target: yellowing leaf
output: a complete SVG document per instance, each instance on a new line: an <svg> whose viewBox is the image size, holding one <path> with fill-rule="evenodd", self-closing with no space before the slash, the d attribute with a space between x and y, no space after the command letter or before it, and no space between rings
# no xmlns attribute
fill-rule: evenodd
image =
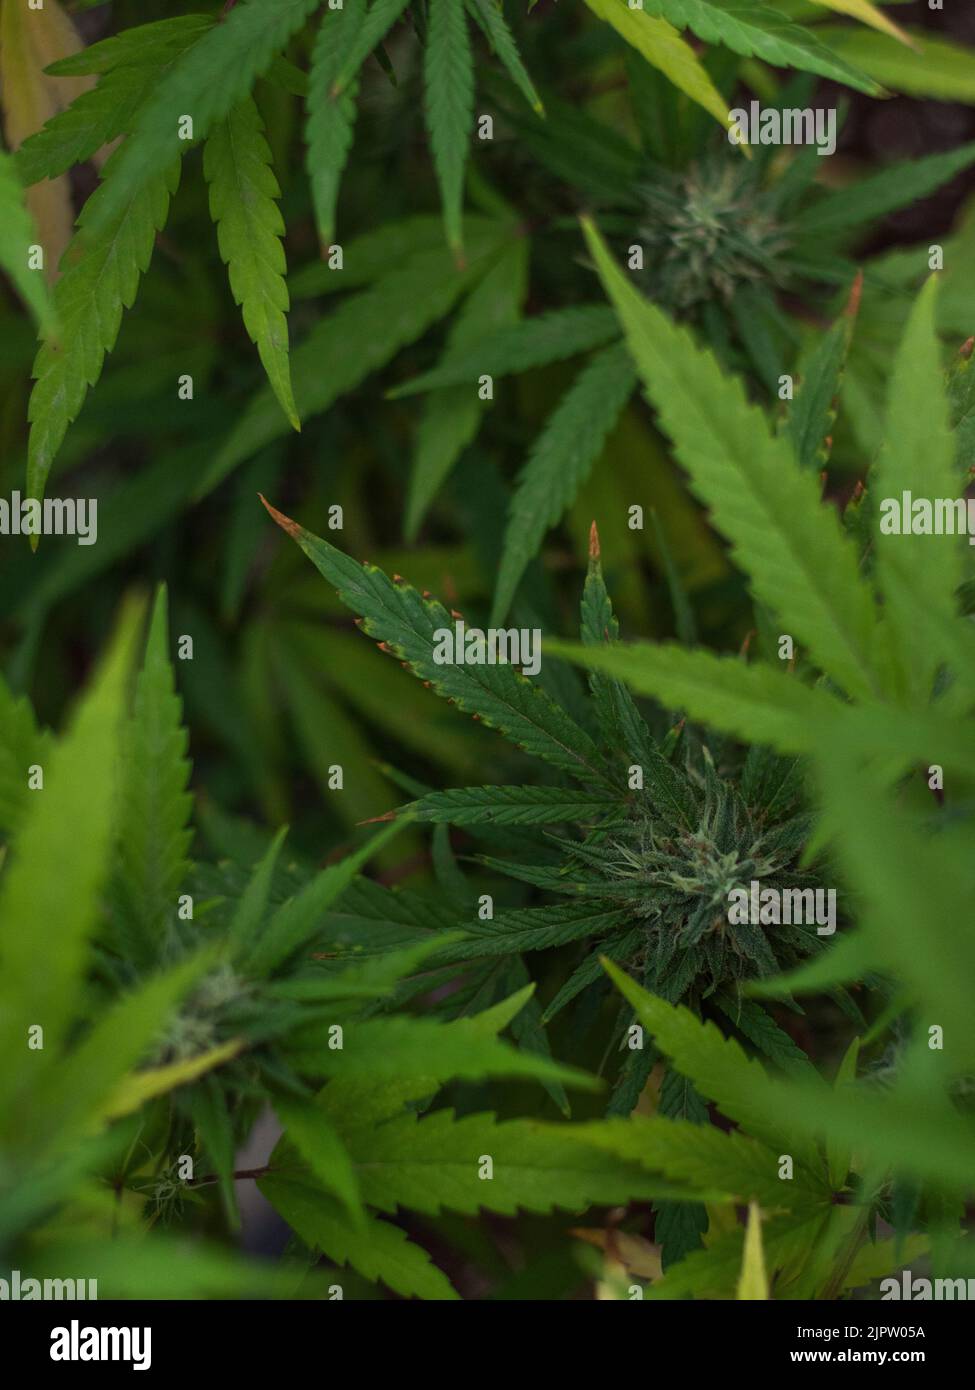
<svg viewBox="0 0 975 1390"><path fill-rule="evenodd" d="M749 1205L748 1220L745 1237L741 1270L737 1286L736 1295L737 1300L768 1300L770 1296L762 1243L760 1210L757 1203L753 1202Z"/></svg>
<svg viewBox="0 0 975 1390"><path fill-rule="evenodd" d="M734 1204L729 1202L706 1204L708 1216L708 1230L702 1234L702 1242L706 1249L735 1233L738 1228L737 1216Z"/></svg>
<svg viewBox="0 0 975 1390"><path fill-rule="evenodd" d="M239 1039L233 1039L192 1058L160 1067L133 1073L123 1079L105 1103L99 1118L106 1121L118 1118L137 1110L146 1102L190 1081L227 1061L240 1052L245 1043Z"/></svg>
<svg viewBox="0 0 975 1390"><path fill-rule="evenodd" d="M889 37L863 27L827 25L816 27L815 32L834 54L855 65L886 88L903 95L946 101L975 103L975 68L970 49L963 44L916 29L907 31L917 51L907 51Z"/></svg>
<svg viewBox="0 0 975 1390"><path fill-rule="evenodd" d="M620 1267L628 1274L650 1280L662 1278L661 1254L659 1245L653 1244L644 1237L615 1230L575 1228L569 1234L594 1246L606 1253L608 1265Z"/></svg>
<svg viewBox="0 0 975 1390"><path fill-rule="evenodd" d="M3 93L4 127L7 143L12 150L93 85L94 79L88 76L54 78L44 74L44 67L81 49L82 43L70 19L60 8L56 0L47 0L42 10L30 10L19 0L3 0L0 16L0 84ZM49 280L56 278L59 261L71 237L74 218L69 182L66 176L37 185L27 193L27 205L37 227L44 254L44 267Z"/></svg>
<svg viewBox="0 0 975 1390"><path fill-rule="evenodd" d="M713 115L726 130L730 124L728 106L693 50L680 36L677 30L665 20L651 16L643 10L631 10L617 0L585 0L588 7L601 19L608 23L653 66L691 99ZM750 154L746 146L739 146L746 155Z"/></svg>
<svg viewBox="0 0 975 1390"><path fill-rule="evenodd" d="M919 50L919 45L905 30L891 20L869 0L813 0L813 2L838 13L847 15L891 36L909 47Z"/></svg>

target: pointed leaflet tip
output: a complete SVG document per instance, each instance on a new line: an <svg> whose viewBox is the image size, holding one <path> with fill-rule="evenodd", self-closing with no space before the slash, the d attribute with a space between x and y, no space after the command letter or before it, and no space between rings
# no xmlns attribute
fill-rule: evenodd
<svg viewBox="0 0 975 1390"><path fill-rule="evenodd" d="M592 561L599 561L601 553L599 536L596 522L594 519L591 524L589 539L589 556Z"/></svg>
<svg viewBox="0 0 975 1390"><path fill-rule="evenodd" d="M146 661L153 654L165 662L167 658L168 626L168 589L165 582L160 582L157 586L150 615L149 630L146 637Z"/></svg>
<svg viewBox="0 0 975 1390"><path fill-rule="evenodd" d="M259 498L274 521L285 531L295 539L299 538L302 533L303 529L300 525L273 507L262 494L258 493Z"/></svg>
<svg viewBox="0 0 975 1390"><path fill-rule="evenodd" d="M966 361L971 359L975 345L975 337L969 337L962 346L959 352L959 356Z"/></svg>

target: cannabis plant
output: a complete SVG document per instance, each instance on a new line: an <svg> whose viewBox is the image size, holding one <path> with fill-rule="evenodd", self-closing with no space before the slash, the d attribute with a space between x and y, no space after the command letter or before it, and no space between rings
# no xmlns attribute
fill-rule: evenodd
<svg viewBox="0 0 975 1390"><path fill-rule="evenodd" d="M706 744L679 725L656 736L620 682L595 676L579 721L527 677L506 666L444 666L434 663L434 635L453 621L441 604L367 566L359 565L278 513L277 518L358 615L361 628L431 688L561 774L561 784L471 787L427 794L398 813L421 823L453 825L491 842L497 831L516 826L524 863L485 856L484 863L565 900L556 905L493 915L467 923L469 939L440 954L460 961L487 957L481 971L494 971L496 957L583 942L587 953L546 1011L549 1019L576 997L583 1017L589 992L601 989L600 951L635 967L651 988L671 999L712 1000L740 1021L739 983L797 963L820 946L814 930L788 926L770 934L753 925L729 926L728 895L759 877L770 884L815 882L796 865L808 833L797 766L758 748L725 769ZM597 533L594 527L589 571L582 602L583 639L595 647L616 639L617 626L601 572ZM760 1016L745 1024L772 1053L790 1046L771 1020ZM646 1052L636 1075L625 1078L629 1106L635 1102L653 1059ZM576 837L567 840L537 827L576 826Z"/></svg>
<svg viewBox="0 0 975 1390"><path fill-rule="evenodd" d="M457 1293L420 1247L381 1217L403 1206L417 1212L548 1211L686 1192L585 1146L564 1150L560 1139L528 1121L440 1109L418 1121L445 1081L522 1077L591 1090L592 1078L497 1037L531 1003L530 983L490 1009L451 1022L374 1012L402 976L411 976L442 939L379 952L375 946L396 931L367 889L351 900L348 892L364 862L399 826L389 827L359 850L316 874L280 863L283 833L276 835L249 876L232 864L190 865L186 745L168 652L165 592L158 596L130 710L125 712L126 677L137 632L131 612L71 733L58 744L39 732L28 707L5 692L4 819L16 827L0 888L6 1056L21 1059L5 1072L3 1127L5 1190L1 1231L13 1259L41 1272L82 1257L114 1288L121 1275L117 1259L104 1262L96 1244L72 1246L72 1226L88 1223L94 1243L123 1200L133 1249L139 1224L175 1229L216 1188L230 1230L238 1224L235 1178L255 1180L296 1232L294 1258L280 1271L238 1264L216 1247L190 1285L201 1291L292 1293L321 1254L405 1295L452 1299ZM376 918L374 945L323 950L329 910L338 899ZM234 1156L268 1105L285 1132L265 1165L238 1175ZM152 1288L161 1260L178 1260L169 1278L177 1283L190 1253L170 1236L140 1249L135 1276ZM42 972L20 922L32 910L57 922L53 958ZM42 856L55 854L66 870L34 890ZM327 1286L312 1276L309 1295Z"/></svg>
<svg viewBox="0 0 975 1390"><path fill-rule="evenodd" d="M696 600L702 640L737 622L733 575L636 401L628 363L606 307L594 302L573 214L586 205L622 252L643 247L645 287L656 286L667 228L713 155L727 173L733 206L798 195L786 228L818 276L789 272L804 296L774 294L738 318L761 325L761 390L786 373L815 334L828 260L844 299L857 263L866 270L844 414L837 422L835 459L872 449L888 349L931 241L875 252L877 224L901 197L943 186L967 147L885 170L806 151L754 148L751 162L725 138L729 107L758 95L772 109L813 99L790 74L842 83L854 101L853 128L881 89L954 102L974 101L966 50L957 42L904 29L887 9L858 5L856 23L835 20L830 6L750 7L679 0L630 10L624 0L528 12L510 3L330 6L247 0L185 16L150 1L39 10L4 3L0 63L8 156L0 259L42 320L36 357L28 320L2 305L9 353L2 362L7 487L41 495L51 466L98 501L102 541L67 555L61 544L9 548L0 617L15 684L59 669L77 631L94 650L95 614L116 604L114 566L164 565L176 614L207 637L186 687L189 711L215 746L228 802L241 811L256 797L269 823L296 818L306 765L326 785L333 743L348 750L357 796L374 803L376 768L392 757L405 729L415 752L452 780L468 776L475 739L424 738L421 722L376 697L367 713L349 693L367 684L323 659L323 606L291 595L282 561L267 575L252 494L286 481L288 504L315 529L343 525L347 546L402 570L402 536L438 592L460 566L496 585L496 611L544 605L542 545L584 554L582 529L599 514L615 600L627 623L645 629L663 608L667 548ZM971 261L964 229L943 237L945 334L957 338L969 296ZM652 484L660 531L616 523L634 487ZM325 797L334 834L371 813ZM446 242L460 189L463 262ZM399 388L412 397L376 414L376 391ZM420 380L449 364L453 380L421 392ZM268 704L285 707L283 727L270 727Z"/></svg>
<svg viewBox="0 0 975 1390"><path fill-rule="evenodd" d="M783 754L811 755L820 804L817 844L834 843L841 867L860 900L860 931L845 935L820 961L751 992L781 994L886 974L898 987L870 1036L892 1034L889 1049L859 1085L844 1086L834 1100L813 1101L816 1091L796 1088L776 1119L808 1134L853 1142L867 1165L867 1189L894 1179L892 1207L897 1225L910 1224L923 1200L946 1269L970 1262L970 1247L958 1243L961 1206L970 1189L972 1036L960 981L970 971L971 937L953 928L967 874L946 866L970 839L972 667L972 629L962 610L967 554L954 523L941 534L921 504L913 524L900 524L905 497L943 498L956 518L968 514L963 496L971 461L967 429L972 377L967 348L945 383L935 329L935 279L919 295L891 372L885 445L841 524L786 434L777 436L691 338L636 295L593 232L590 244L646 385L692 482L750 578L756 600L805 652L806 675L673 647L575 651L577 659L741 738L763 739ZM918 1135L939 1135L955 1157L946 1164L920 1158ZM811 377L802 390L824 400L823 382Z"/></svg>
<svg viewBox="0 0 975 1390"><path fill-rule="evenodd" d="M748 882L805 881L812 823L801 811L797 758L854 735L894 773L922 761L929 786L941 791L946 766L971 770L957 718L970 709L971 634L954 616L963 570L957 537L933 541L907 533L892 539L877 492L897 498L919 484L917 461L923 449L928 492L957 498L965 479L952 437L934 327L934 280L914 309L893 373L887 446L841 526L829 502L820 502L812 468L825 449L851 324L842 323L822 341L791 417L777 434L705 349L635 292L591 228L588 242L625 331L630 351L695 488L750 577L766 644L789 658L790 672L670 645L651 651L622 647L601 573L595 529L583 609L583 647L554 647L589 665L592 710L576 717L511 666L437 665L433 655L437 635L459 616L369 566L359 565L278 513L274 516L355 611L365 632L435 691L546 762L562 776L556 785L480 787L427 795L409 804L408 815L465 829L522 828L540 824L575 824L576 840L546 836L549 854L515 864L491 854L483 862L566 902L483 917L468 928L471 938L443 956L463 961L585 942L587 953L546 1008L547 1020L578 995L586 1018L585 994L602 983L601 955L630 968L656 996L721 1014L758 1048L787 1068L805 1059L771 1018L740 997L820 944L797 927L732 926L728 896ZM619 677L662 704L752 743L734 782L721 775L735 748L719 742L719 758L680 723L656 741ZM612 1109L632 1109L659 1054L641 1046L620 1070ZM677 1073L660 1095L660 1114L707 1118L692 1086ZM972 370L964 358L951 381L955 415L966 417ZM680 1255L698 1243L685 1207L670 1249ZM785 977L837 984L829 966L809 965ZM838 978L856 983L867 965L858 952ZM883 741L894 729L900 742L896 760ZM928 622L924 643L916 640L919 611ZM851 936L834 953L848 962ZM624 1013L616 1037L630 1025Z"/></svg>
<svg viewBox="0 0 975 1390"><path fill-rule="evenodd" d="M872 302L902 299L902 290L881 257L870 258L859 280L855 253L876 221L933 193L975 160L975 145L894 164L848 188L822 189L816 152L803 149L784 163L774 146L759 147L748 161L728 141L706 129L679 168L668 167L654 135L656 125L643 121L644 148L629 150L618 181L597 198L599 226L611 234L636 282L664 309L704 330L724 366L748 373L766 399L780 400L788 374L802 371L811 340L805 321L837 287L845 298L856 282ZM579 358L582 363L528 451L510 502L492 613L495 624L505 618L547 531L563 520L599 459L612 469L611 439L636 389L636 376L618 341L618 327L601 307L578 304L588 293L582 284L569 306L492 326L473 296L438 363L390 392L394 400L425 394L406 515L406 535L414 538L435 493L461 451L476 434L480 418L475 394L497 379ZM582 158L567 151L576 131L543 138L522 120L515 128L545 168L572 178L591 197L590 169L604 169L612 133L592 119ZM768 111L811 102L809 87L786 87ZM552 240L552 254L568 258L563 236ZM492 292L496 311L503 286L499 266Z"/></svg>
<svg viewBox="0 0 975 1390"><path fill-rule="evenodd" d="M196 14L155 0L0 0L0 399L0 1294L85 1272L106 1298L841 1300L877 1297L894 1270L972 1278L975 1035L970 1016L975 681L972 469L975 465L973 67L956 5L902 25L905 9L863 0L560 0L208 0Z"/></svg>

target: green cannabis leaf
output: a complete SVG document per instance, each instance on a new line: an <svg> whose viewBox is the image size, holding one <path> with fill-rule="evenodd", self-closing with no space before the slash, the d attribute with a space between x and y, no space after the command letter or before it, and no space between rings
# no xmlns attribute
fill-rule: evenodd
<svg viewBox="0 0 975 1390"><path fill-rule="evenodd" d="M0 1293L29 1298L33 1279L101 1298L681 1302L842 1303L852 1325L881 1297L954 1294L974 1280L975 1034L971 1021L975 685L975 215L966 200L975 154L963 124L975 90L959 6L909 27L871 0L589 0L583 5L464 0L217 0L186 16L80 0L0 1L0 342L7 494L0 497L0 1229Z"/></svg>
<svg viewBox="0 0 975 1390"><path fill-rule="evenodd" d="M253 102L247 100L231 110L224 121L214 127L206 143L203 169L210 185L210 210L217 225L221 256L227 265L234 299L242 308L245 327L257 347L271 386L290 424L301 429L292 393L288 363L288 333L285 315L289 300L284 278L285 260L280 240L285 226L274 201L280 192L270 167L270 150L264 138L260 116Z"/></svg>

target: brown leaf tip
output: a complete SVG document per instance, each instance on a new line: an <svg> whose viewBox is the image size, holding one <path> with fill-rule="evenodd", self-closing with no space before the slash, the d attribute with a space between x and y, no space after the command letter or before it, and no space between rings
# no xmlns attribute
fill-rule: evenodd
<svg viewBox="0 0 975 1390"><path fill-rule="evenodd" d="M864 281L864 274L862 270L858 270L851 288L847 304L844 311L847 317L853 319L857 317L861 301Z"/></svg>
<svg viewBox="0 0 975 1390"><path fill-rule="evenodd" d="M283 530L296 539L301 535L302 529L299 524L279 511L267 501L263 494L258 493L259 498L272 518Z"/></svg>
<svg viewBox="0 0 975 1390"><path fill-rule="evenodd" d="M600 559L601 552L599 536L596 521L592 520L589 536L589 556L591 560L596 561Z"/></svg>
<svg viewBox="0 0 975 1390"><path fill-rule="evenodd" d="M960 349L960 355L962 359L967 361L972 357L973 349L975 349L975 337L969 337Z"/></svg>

